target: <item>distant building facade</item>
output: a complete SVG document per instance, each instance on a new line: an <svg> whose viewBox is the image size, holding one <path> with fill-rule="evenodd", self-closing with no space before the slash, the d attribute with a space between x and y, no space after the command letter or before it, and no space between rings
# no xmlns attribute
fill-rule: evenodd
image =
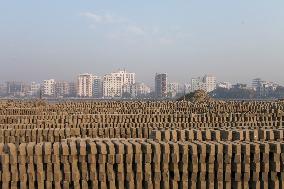
<svg viewBox="0 0 284 189"><path fill-rule="evenodd" d="M216 77L211 75L205 75L204 77L200 77L194 78L191 79L191 84L192 90L193 92L197 90L203 90L207 92L210 92L216 89L217 86L216 81Z"/></svg>
<svg viewBox="0 0 284 189"><path fill-rule="evenodd" d="M45 96L54 96L55 94L55 81L54 79L50 79L48 80L44 80L43 83L43 88L42 92L43 90L42 94Z"/></svg>
<svg viewBox="0 0 284 189"><path fill-rule="evenodd" d="M155 76L155 93L157 98L163 98L167 97L168 90L168 86L167 75L166 73L159 73L158 75L158 72Z"/></svg>
<svg viewBox="0 0 284 189"><path fill-rule="evenodd" d="M258 97L265 97L269 95L269 94L274 92L280 85L279 85L276 83L262 80L261 78L255 78L257 79L253 79L252 84L253 89L256 91Z"/></svg>
<svg viewBox="0 0 284 189"><path fill-rule="evenodd" d="M93 78L93 97L97 98L101 98L103 95L103 90L102 81L101 77L97 76L94 75Z"/></svg>
<svg viewBox="0 0 284 189"><path fill-rule="evenodd" d="M135 82L135 73L129 73L124 70L122 71L115 72L108 74L104 75L103 80L103 96L107 98L110 97L121 97L123 92L123 87L134 84Z"/></svg>
<svg viewBox="0 0 284 189"><path fill-rule="evenodd" d="M39 96L40 94L41 87L40 83L32 82L30 86L31 86L30 89L29 95L32 96Z"/></svg>
<svg viewBox="0 0 284 189"><path fill-rule="evenodd" d="M69 96L69 92L70 88L69 87L69 83L66 81L56 81L55 84L55 96L58 97L65 97Z"/></svg>
<svg viewBox="0 0 284 189"><path fill-rule="evenodd" d="M7 93L7 87L4 83L0 83L0 96L5 96Z"/></svg>
<svg viewBox="0 0 284 189"><path fill-rule="evenodd" d="M191 91L193 92L197 90L202 90L206 91L206 86L204 82L203 83L203 78L199 77L195 78L192 78L191 81Z"/></svg>
<svg viewBox="0 0 284 189"><path fill-rule="evenodd" d="M6 83L7 95L12 96L25 96L28 92L30 90L30 86L25 84L24 82L18 81L9 81L7 82Z"/></svg>
<svg viewBox="0 0 284 189"><path fill-rule="evenodd" d="M84 74L80 74L77 79L77 96L80 97L92 97L93 95L93 75L91 74L86 73Z"/></svg>
<svg viewBox="0 0 284 189"><path fill-rule="evenodd" d="M221 82L217 84L217 88L231 89L232 88L232 84L228 82Z"/></svg>
<svg viewBox="0 0 284 189"><path fill-rule="evenodd" d="M173 83L168 83L168 93L169 97L175 97L178 95L176 94L183 93L184 93L184 90L180 84L176 82L171 82Z"/></svg>
<svg viewBox="0 0 284 189"><path fill-rule="evenodd" d="M69 95L67 96L72 97L76 97L77 95L77 86L76 82L69 82Z"/></svg>

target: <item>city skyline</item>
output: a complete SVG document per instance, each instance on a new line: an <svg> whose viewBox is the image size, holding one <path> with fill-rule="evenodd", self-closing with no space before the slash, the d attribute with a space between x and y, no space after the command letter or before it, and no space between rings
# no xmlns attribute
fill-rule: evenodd
<svg viewBox="0 0 284 189"><path fill-rule="evenodd" d="M256 79L262 79L263 81L267 81L279 84L279 85L283 85L281 81L272 81L267 79L263 77L257 77L251 78L248 80L243 80L243 82L240 82L240 80L231 81L227 80L221 80L219 76L214 74L202 73L198 75L196 73L195 75L188 78L185 82L181 82L175 79L170 75L166 72L158 72L154 73L150 79L150 80L149 84L148 82L144 80L138 79L137 78L141 78L137 74L138 73L131 71L136 74L136 78L136 79L138 83L142 82L148 85L153 91L155 87L155 77L157 73L163 73L167 74L168 79L168 83L172 83L175 82L181 84L190 84L192 83L192 79L202 78L204 76L213 76L217 78L216 83L224 83L237 84L242 83L240 84L245 84L251 87L253 86L252 82ZM89 74L98 77L103 78L103 77L116 72L125 71L129 71L130 70L123 68L125 69L115 69L115 71L107 72L101 75L91 72L83 72L75 74L70 80L66 79L60 79L57 77L44 78L43 80L32 80L16 79L4 80L0 80L0 84L4 84L11 81L29 83L35 82L36 83L43 84L45 80L53 80L65 82L65 81L70 82L76 82L79 75Z"/></svg>
<svg viewBox="0 0 284 189"><path fill-rule="evenodd" d="M167 72L170 80L184 83L194 77L207 73L215 75L222 81L237 82L243 83L257 77L272 81L276 81L283 85L284 81L282 71L284 67L284 56L282 52L284 40L283 10L284 2L275 0L271 1L260 0L244 1L246 0L234 1L219 0L215 1L175 1L165 0L136 2L127 0L118 2L113 0L101 1L87 1L83 3L75 1L52 1L45 2L33 0L26 1L0 1L0 81L16 80L39 81L49 78L58 78L58 80L73 80L76 74L87 72L102 75L117 68L126 68L138 74L137 80L144 80L148 85L152 83L154 74L158 72Z"/></svg>

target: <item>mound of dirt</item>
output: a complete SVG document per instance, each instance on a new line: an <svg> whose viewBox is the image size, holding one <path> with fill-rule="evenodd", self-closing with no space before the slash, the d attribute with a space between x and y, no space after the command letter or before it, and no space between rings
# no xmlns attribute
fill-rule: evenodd
<svg viewBox="0 0 284 189"><path fill-rule="evenodd" d="M193 103L195 103L210 102L214 100L204 91L202 90L195 90L197 91L187 94L184 96L178 99L178 101L183 101L181 100L189 101Z"/></svg>

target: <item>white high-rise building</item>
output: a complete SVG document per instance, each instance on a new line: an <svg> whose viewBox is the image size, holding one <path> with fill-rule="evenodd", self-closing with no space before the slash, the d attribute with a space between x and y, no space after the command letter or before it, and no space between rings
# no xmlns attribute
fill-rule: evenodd
<svg viewBox="0 0 284 189"><path fill-rule="evenodd" d="M55 94L55 81L54 79L50 79L48 80L44 80L43 85L43 95L50 96L54 96Z"/></svg>
<svg viewBox="0 0 284 189"><path fill-rule="evenodd" d="M150 86L149 88L146 84L142 83L134 83L133 85L132 83L130 90L131 88L131 92L130 92L132 97L142 97L150 93L151 91Z"/></svg>
<svg viewBox="0 0 284 189"><path fill-rule="evenodd" d="M187 94L185 93L190 93L191 89L191 84L187 83L185 84L184 84L182 93Z"/></svg>
<svg viewBox="0 0 284 189"><path fill-rule="evenodd" d="M131 85L135 83L135 73L129 73L124 70L122 71L115 72L108 74L106 74L103 78L103 96L106 97L121 97L123 92L123 86Z"/></svg>
<svg viewBox="0 0 284 189"><path fill-rule="evenodd" d="M207 92L211 92L216 89L216 77L211 75L205 75L203 78L203 82L205 83L206 91Z"/></svg>
<svg viewBox="0 0 284 189"><path fill-rule="evenodd" d="M197 90L202 90L206 91L206 87L204 83L202 78L200 77L196 77L198 78L192 78L191 81L191 91L193 92Z"/></svg>
<svg viewBox="0 0 284 189"><path fill-rule="evenodd" d="M180 84L176 82L172 82L174 83L168 83L168 92L171 98L172 97L176 97L177 94L182 92L182 90Z"/></svg>
<svg viewBox="0 0 284 189"><path fill-rule="evenodd" d="M77 79L77 96L82 97L92 97L93 95L93 75L91 74L86 73L84 74L80 74Z"/></svg>
<svg viewBox="0 0 284 189"><path fill-rule="evenodd" d="M210 92L216 89L216 78L215 76L205 75L204 77L200 77L194 78L191 79L191 86L192 92L196 91L197 90L203 90L207 92Z"/></svg>
<svg viewBox="0 0 284 189"><path fill-rule="evenodd" d="M29 96L30 95L31 96L35 96L39 95L41 85L39 83L33 82L32 81L30 88Z"/></svg>

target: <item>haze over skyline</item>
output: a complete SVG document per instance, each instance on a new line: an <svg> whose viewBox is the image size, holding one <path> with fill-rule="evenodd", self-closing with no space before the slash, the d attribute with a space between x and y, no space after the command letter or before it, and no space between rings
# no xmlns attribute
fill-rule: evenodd
<svg viewBox="0 0 284 189"><path fill-rule="evenodd" d="M253 78L258 77L284 84L283 70L284 66L284 1L278 0L240 0L236 1L230 0L158 0L152 1L148 0L140 1L126 0L120 1L114 0L58 1L52 0L46 1L29 0L25 1L0 1L0 81L13 80L39 81L50 78L55 78L61 80L74 80L77 74L87 72L100 75L124 68L131 72L135 72L137 76L137 81L144 81L152 85L155 72L167 72L170 81L189 82L190 78L207 74L216 75L219 81L242 82L250 82Z"/></svg>

